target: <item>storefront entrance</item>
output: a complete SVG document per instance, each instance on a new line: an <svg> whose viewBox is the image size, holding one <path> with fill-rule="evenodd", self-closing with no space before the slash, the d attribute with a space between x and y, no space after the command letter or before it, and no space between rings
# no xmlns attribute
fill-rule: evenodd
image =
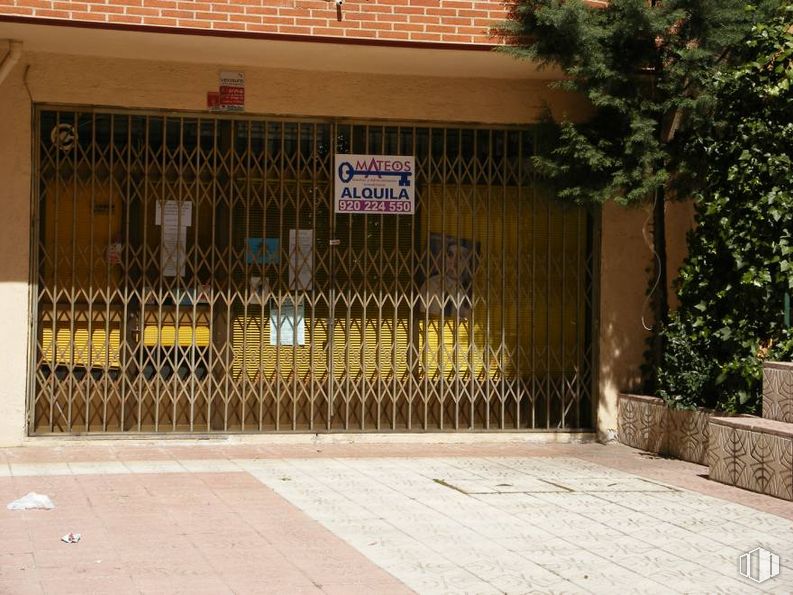
<svg viewBox="0 0 793 595"><path fill-rule="evenodd" d="M530 166L538 142L536 130L269 119L247 117L40 108L36 110L33 305L29 433L289 432L578 429L592 426L592 220L587 211L553 202ZM415 158L415 214L335 214L333 191L335 154L407 155Z"/></svg>

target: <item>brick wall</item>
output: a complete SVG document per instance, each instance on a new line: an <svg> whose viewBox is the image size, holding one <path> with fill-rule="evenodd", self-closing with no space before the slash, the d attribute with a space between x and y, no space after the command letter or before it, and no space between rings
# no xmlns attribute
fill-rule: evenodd
<svg viewBox="0 0 793 595"><path fill-rule="evenodd" d="M375 39L397 41L492 44L496 41L487 34L490 26L506 17L505 4L499 0L385 0L346 1L338 12L334 3L323 0L232 0L228 1L156 0L0 0L0 16L43 18L150 27L186 28L235 32Z"/></svg>

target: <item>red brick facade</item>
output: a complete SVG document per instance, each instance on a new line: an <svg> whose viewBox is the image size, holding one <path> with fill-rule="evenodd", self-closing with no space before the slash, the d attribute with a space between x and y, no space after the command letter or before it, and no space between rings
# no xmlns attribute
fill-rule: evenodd
<svg viewBox="0 0 793 595"><path fill-rule="evenodd" d="M338 11L333 0L198 0L0 0L0 17L27 17L46 19L65 19L73 22L148 27L188 28L221 32L237 32L377 40L404 42L429 42L475 44L492 44L496 41L489 34L489 27L506 17L505 3L499 0L383 0L345 1Z"/></svg>

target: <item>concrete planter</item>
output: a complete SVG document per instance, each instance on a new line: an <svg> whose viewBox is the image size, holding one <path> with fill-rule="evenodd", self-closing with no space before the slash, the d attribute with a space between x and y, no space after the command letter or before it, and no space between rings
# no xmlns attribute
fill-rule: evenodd
<svg viewBox="0 0 793 595"><path fill-rule="evenodd" d="M709 452L709 477L713 480L787 500L793 500L793 362L763 362L763 418L746 416L727 418L712 417L709 424L710 437Z"/></svg>
<svg viewBox="0 0 793 595"><path fill-rule="evenodd" d="M687 461L703 465L707 464L709 432L708 422L715 412L706 409L688 410L670 409L662 399L656 397L626 394L620 394L618 401L618 439L623 444L646 451L670 456Z"/></svg>
<svg viewBox="0 0 793 595"><path fill-rule="evenodd" d="M770 419L751 417L713 417L709 424L710 434L709 455L708 459L710 479L726 484L788 500L793 500L793 424Z"/></svg>
<svg viewBox="0 0 793 595"><path fill-rule="evenodd" d="M765 362L763 368L763 393L762 414L763 418L789 423L793 423L793 362Z"/></svg>

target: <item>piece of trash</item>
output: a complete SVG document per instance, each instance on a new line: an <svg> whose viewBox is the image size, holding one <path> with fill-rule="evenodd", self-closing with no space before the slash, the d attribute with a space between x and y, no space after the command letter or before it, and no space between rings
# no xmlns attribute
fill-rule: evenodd
<svg viewBox="0 0 793 595"><path fill-rule="evenodd" d="M54 509L55 505L49 497L45 495L33 492L29 492L28 494L8 504L6 509L13 510L42 509Z"/></svg>
<svg viewBox="0 0 793 595"><path fill-rule="evenodd" d="M79 533L71 533L71 532L62 537L61 540L66 543L77 543L79 542L81 538L81 534Z"/></svg>

